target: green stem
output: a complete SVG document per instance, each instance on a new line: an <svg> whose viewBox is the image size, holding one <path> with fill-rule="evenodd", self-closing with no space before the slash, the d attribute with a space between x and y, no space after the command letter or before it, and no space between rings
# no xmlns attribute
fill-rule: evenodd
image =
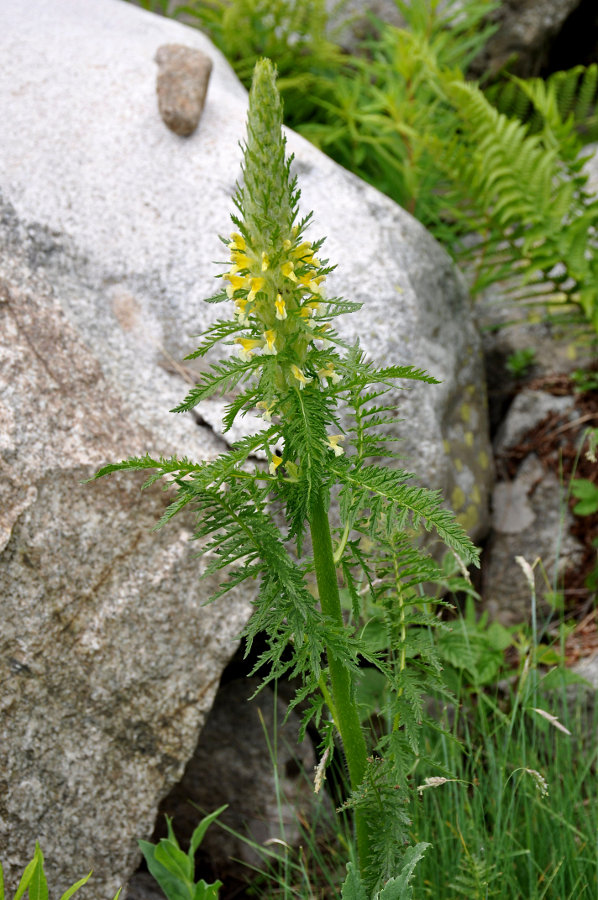
<svg viewBox="0 0 598 900"><path fill-rule="evenodd" d="M356 706L352 694L351 672L327 649L327 658L330 675L334 708L334 718L341 735L348 766L351 788L356 790L364 778L367 759L367 749ZM321 494L317 492L312 497L309 517L317 582L322 611L338 626L344 627L328 517ZM369 832L364 815L358 808L355 813L356 836L361 872L365 873L370 854Z"/></svg>

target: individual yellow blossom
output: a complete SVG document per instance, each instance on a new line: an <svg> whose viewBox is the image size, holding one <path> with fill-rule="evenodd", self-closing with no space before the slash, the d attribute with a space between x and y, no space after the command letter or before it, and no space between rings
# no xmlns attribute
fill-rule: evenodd
<svg viewBox="0 0 598 900"><path fill-rule="evenodd" d="M296 365L292 364L290 368L291 368L291 372L295 379L299 381L299 386L301 391L305 386L305 385L312 381L311 377L305 375L301 369L299 369Z"/></svg>
<svg viewBox="0 0 598 900"><path fill-rule="evenodd" d="M236 338L235 341L239 345L239 356L244 361L249 361L254 354L254 350L263 346L263 342L260 340L248 338Z"/></svg>
<svg viewBox="0 0 598 900"><path fill-rule="evenodd" d="M266 422L272 422L272 412L274 407L274 403L269 404L265 401L259 401L256 405L257 408L264 411L261 414L263 418Z"/></svg>
<svg viewBox="0 0 598 900"><path fill-rule="evenodd" d="M313 256L313 252L312 245L308 242L303 242L295 248L292 252L297 259L301 259L309 262Z"/></svg>
<svg viewBox="0 0 598 900"><path fill-rule="evenodd" d="M269 259L267 253L264 251L261 256L261 271L266 271L269 267Z"/></svg>
<svg viewBox="0 0 598 900"><path fill-rule="evenodd" d="M344 453L343 447L338 446L339 442L344 440L345 436L341 434L337 435L328 435L328 443L330 447L334 452L335 456L338 457Z"/></svg>
<svg viewBox="0 0 598 900"><path fill-rule="evenodd" d="M263 287L265 283L265 279L261 277L253 277L250 281L250 290L248 295L248 299L250 302L253 301L256 295Z"/></svg>
<svg viewBox="0 0 598 900"><path fill-rule="evenodd" d="M292 261L288 261L282 265L281 270L283 275L293 281L297 283L297 277L294 272L294 265Z"/></svg>
<svg viewBox="0 0 598 900"><path fill-rule="evenodd" d="M290 250L292 246L292 242L290 240L286 239L283 243L283 246L284 250Z"/></svg>
<svg viewBox="0 0 598 900"><path fill-rule="evenodd" d="M271 475L275 475L278 467L282 462L282 457L275 454L272 454L271 461L269 465L269 470Z"/></svg>
<svg viewBox="0 0 598 900"><path fill-rule="evenodd" d="M275 342L277 337L276 330L270 329L264 333L264 337L266 342L266 348L264 352L271 355L276 355L277 351L275 346Z"/></svg>
<svg viewBox="0 0 598 900"><path fill-rule="evenodd" d="M227 272L224 276L230 283L226 289L227 296L231 299L237 290L247 288L247 277L238 275L233 272Z"/></svg>
<svg viewBox="0 0 598 900"><path fill-rule="evenodd" d="M339 375L335 371L332 362L327 362L325 366L318 371L318 377L322 380L326 378L331 380L333 384L339 383L341 379Z"/></svg>
<svg viewBox="0 0 598 900"><path fill-rule="evenodd" d="M246 249L246 244L245 240L241 234L236 232L231 234L231 242L228 244L232 251L236 250L243 251Z"/></svg>
<svg viewBox="0 0 598 900"><path fill-rule="evenodd" d="M241 324L245 324L247 320L246 308L248 303L247 298L235 298L236 313Z"/></svg>
<svg viewBox="0 0 598 900"><path fill-rule="evenodd" d="M275 303L276 311L276 319L283 320L287 318L287 314L285 301L280 293L278 293L276 299Z"/></svg>
<svg viewBox="0 0 598 900"><path fill-rule="evenodd" d="M233 251L232 257L234 264L233 268L230 272L234 272L251 267L252 260L245 254L239 251Z"/></svg>

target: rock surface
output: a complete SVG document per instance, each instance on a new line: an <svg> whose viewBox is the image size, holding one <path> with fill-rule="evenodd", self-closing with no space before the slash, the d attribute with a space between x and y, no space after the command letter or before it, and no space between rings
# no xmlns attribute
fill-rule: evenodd
<svg viewBox="0 0 598 900"><path fill-rule="evenodd" d="M484 73L495 73L510 60L514 60L508 70L521 77L529 77L538 76L548 61L552 44L569 16L573 13L580 4L581 0L504 0L491 18L498 24L498 29L488 42L483 52L476 60L471 71L478 76Z"/></svg>
<svg viewBox="0 0 598 900"><path fill-rule="evenodd" d="M205 423L216 421L222 402L207 403L196 415L167 415L184 394L194 369L177 362L196 345L194 338L219 312L201 301L214 292L214 261L224 258L218 234L228 232L234 182L239 176L247 97L228 65L200 33L118 1L30 0L26 10L2 0L0 118L12 126L0 132L0 255L2 335L1 445L2 463L2 590L0 841L9 889L39 838L47 858L51 892L59 892L92 867L96 896L111 896L137 866L136 839L150 835L159 802L190 758L221 671L249 609L243 596L200 610L211 584L197 584L198 566L186 545L192 522L183 520L156 536L148 533L165 501L158 490L139 495L137 478L116 478L84 487L79 483L104 462L144 452L206 457L218 453L224 443ZM491 471L479 340L464 288L445 253L407 213L327 159L295 134L288 135L303 193L303 211L316 210L315 236L328 233L327 255L340 266L330 279L330 291L365 304L345 325L345 338L360 337L364 349L377 359L426 367L442 384L397 392L404 421L396 424L408 462L430 487L442 488L474 535L484 533ZM215 65L206 104L197 132L185 142L164 128L156 107L154 56L164 43L181 43L209 54Z"/></svg>
<svg viewBox="0 0 598 900"><path fill-rule="evenodd" d="M175 830L183 846L187 846L192 833L200 818L197 808L209 811L228 803L228 809L218 818L223 824L271 852L276 850L276 841L283 840L294 848L300 845L300 833L297 816L313 824L315 807L320 801L330 813L332 807L324 790L321 798L314 796L313 785L315 754L309 736L299 745L297 741L300 724L299 716L292 711L286 720L287 704L267 688L250 701L260 682L258 678L243 678L232 681L221 688L204 727L198 746L181 780L161 804L155 839L164 835L163 813L171 816ZM248 866L259 866L263 859L246 841L214 825L207 832L200 849L200 855L226 883L231 879L247 880L250 874Z"/></svg>
<svg viewBox="0 0 598 900"><path fill-rule="evenodd" d="M565 490L554 473L546 470L534 453L529 453L521 463L514 478L502 477L495 485L492 501L492 526L484 554L482 592L485 607L493 618L508 626L529 620L532 600L526 577L516 561L517 556L523 556L531 566L539 556L550 587L537 571L536 584L538 608L541 616L551 611L545 595L561 582L563 573L568 569L579 565L583 554L583 547L570 532L573 519L566 505ZM501 456L535 430L548 414L555 413L572 420L576 415L573 398L557 397L542 391L523 390L516 397L496 439L497 469L501 471Z"/></svg>
<svg viewBox="0 0 598 900"><path fill-rule="evenodd" d="M175 134L186 137L191 135L197 127L205 103L205 99L212 67L211 59L199 50L179 44L165 44L158 49L155 59L159 67L157 82L158 105L163 121Z"/></svg>

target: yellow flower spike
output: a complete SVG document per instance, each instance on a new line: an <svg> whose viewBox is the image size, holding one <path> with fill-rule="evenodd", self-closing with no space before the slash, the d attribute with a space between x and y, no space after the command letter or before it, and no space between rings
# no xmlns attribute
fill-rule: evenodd
<svg viewBox="0 0 598 900"><path fill-rule="evenodd" d="M265 283L265 279L261 277L254 277L250 279L250 290L248 296L248 301L253 301L256 295L263 287Z"/></svg>
<svg viewBox="0 0 598 900"><path fill-rule="evenodd" d="M236 338L235 343L239 344L239 356L244 361L249 361L252 357L256 348L261 348L264 343L260 340L248 338Z"/></svg>
<svg viewBox="0 0 598 900"><path fill-rule="evenodd" d="M246 248L246 244L245 240L241 234L235 232L231 234L231 240L229 244L230 250L235 250L244 251Z"/></svg>
<svg viewBox="0 0 598 900"><path fill-rule="evenodd" d="M345 436L341 434L337 435L328 435L328 443L330 447L334 452L335 456L338 457L344 453L343 447L338 446L339 442L344 440Z"/></svg>
<svg viewBox="0 0 598 900"><path fill-rule="evenodd" d="M275 475L278 467L282 462L282 457L281 457L273 453L269 467L269 471L271 475Z"/></svg>
<svg viewBox="0 0 598 900"><path fill-rule="evenodd" d="M292 364L290 368L291 368L291 372L295 379L299 381L299 387L301 391L304 388L306 384L310 383L313 379L310 377L305 375L302 370L298 368L295 364Z"/></svg>
<svg viewBox="0 0 598 900"><path fill-rule="evenodd" d="M263 251L261 257L261 271L266 271L269 267L269 260L268 256L265 251Z"/></svg>
<svg viewBox="0 0 598 900"><path fill-rule="evenodd" d="M266 349L263 351L267 354L272 355L276 355L277 351L275 347L275 342L277 337L276 330L270 329L264 333L264 337L266 342Z"/></svg>
<svg viewBox="0 0 598 900"><path fill-rule="evenodd" d="M296 283L297 283L297 277L294 272L294 265L292 261L288 261L282 265L281 270L283 275Z"/></svg>
<svg viewBox="0 0 598 900"><path fill-rule="evenodd" d="M279 320L283 320L287 318L286 304L280 293L278 293L276 299L275 303L276 311L276 318Z"/></svg>

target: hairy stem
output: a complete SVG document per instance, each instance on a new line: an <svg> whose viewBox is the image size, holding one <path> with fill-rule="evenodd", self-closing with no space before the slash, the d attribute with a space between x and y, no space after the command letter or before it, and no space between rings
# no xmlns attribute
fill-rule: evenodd
<svg viewBox="0 0 598 900"><path fill-rule="evenodd" d="M352 691L351 673L327 648L327 655L336 723L339 729L346 756L351 786L354 790L360 785L364 777L367 759L367 749ZM321 493L317 492L312 497L309 517L317 582L322 611L336 624L344 628L328 518ZM357 808L355 816L357 844L361 871L365 873L370 854L370 844L368 828L363 813Z"/></svg>

